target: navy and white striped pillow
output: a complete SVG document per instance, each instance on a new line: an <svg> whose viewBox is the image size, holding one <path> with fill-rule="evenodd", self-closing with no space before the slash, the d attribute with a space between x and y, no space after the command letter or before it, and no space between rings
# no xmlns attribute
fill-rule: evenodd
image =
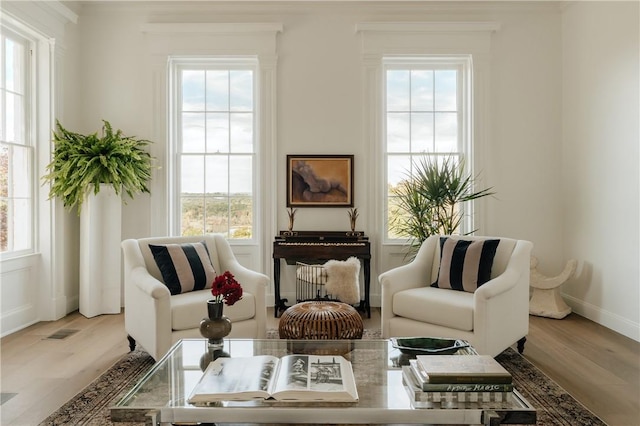
<svg viewBox="0 0 640 426"><path fill-rule="evenodd" d="M196 290L200 290L206 288L211 288L216 275L214 268L211 262L205 242L198 242L194 243L149 245L155 261L161 273L164 283L169 289L171 294L174 295Z"/></svg>
<svg viewBox="0 0 640 426"><path fill-rule="evenodd" d="M491 270L498 245L500 240L496 239L478 240L471 241L467 240L458 240L441 236L440 241L441 254L437 281L431 286L441 288L469 292L473 293L479 287L491 279Z"/></svg>

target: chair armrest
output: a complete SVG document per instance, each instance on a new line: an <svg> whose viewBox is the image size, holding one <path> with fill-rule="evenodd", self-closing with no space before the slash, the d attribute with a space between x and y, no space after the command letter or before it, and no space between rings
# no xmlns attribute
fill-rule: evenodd
<svg viewBox="0 0 640 426"><path fill-rule="evenodd" d="M148 271L137 240L131 239L122 241L121 246L123 251L124 267L125 293L128 286L135 285L144 293L156 299L170 296L170 292L166 286L151 275Z"/></svg>
<svg viewBox="0 0 640 426"><path fill-rule="evenodd" d="M269 277L261 273L249 269L243 266L235 259L231 260L227 259L223 264L223 270L227 270L233 274L238 282L242 285L244 291L253 294L255 302L255 320L257 325L256 338L261 339L266 338L267 319L266 310L266 290L270 282Z"/></svg>
<svg viewBox="0 0 640 426"><path fill-rule="evenodd" d="M270 278L266 275L249 269L240 264L233 253L229 244L225 238L219 234L214 234L213 238L215 242L218 259L221 268L221 272L228 270L242 286L243 290L254 295L256 305L255 308L255 320L258 325L257 338L266 338L266 289L270 283Z"/></svg>
<svg viewBox="0 0 640 426"><path fill-rule="evenodd" d="M474 294L474 298L486 301L512 289L519 285L523 285L523 278L525 279L528 292L530 266L530 255L532 248L532 243L521 240L517 242L511 257L511 259L506 268L504 273L480 286Z"/></svg>
<svg viewBox="0 0 640 426"><path fill-rule="evenodd" d="M224 263L223 270L227 270L234 275L236 279L242 286L244 290L257 296L261 294L263 297L266 293L266 289L270 282L269 277L263 274L247 268L240 264L236 259L232 261L228 261Z"/></svg>
<svg viewBox="0 0 640 426"><path fill-rule="evenodd" d="M234 275L236 279L243 287L243 289L253 294L261 293L263 299L266 292L266 288L270 282L269 277L263 274L247 268L240 264L233 253L227 240L221 234L214 234L213 238L215 242L217 255L221 270L217 273L221 273L227 270Z"/></svg>
<svg viewBox="0 0 640 426"><path fill-rule="evenodd" d="M408 264L387 271L379 275L378 279L381 286L381 322L382 336L385 338L390 337L389 330L389 322L395 316L393 312L393 297L395 293L412 288L422 287L430 284L431 273L433 265L434 255L438 240L438 236L433 236L424 241L414 259Z"/></svg>
<svg viewBox="0 0 640 426"><path fill-rule="evenodd" d="M424 241L414 259L409 263L390 270L380 274L378 278L384 294L385 290L392 294L407 289L430 285L430 281L433 264L434 255L439 236L433 236Z"/></svg>
<svg viewBox="0 0 640 426"><path fill-rule="evenodd" d="M404 290L424 286L428 281L430 273L426 273L428 268L430 272L430 267L412 261L411 263L394 268L379 275L378 279L381 285L382 290L390 292L392 294Z"/></svg>
<svg viewBox="0 0 640 426"><path fill-rule="evenodd" d="M125 295L124 302L125 330L142 347L157 360L164 354L171 344L171 324L169 312L170 308L170 291L165 285L154 277L147 271L145 262L137 240L129 239L122 242L124 265L124 291Z"/></svg>
<svg viewBox="0 0 640 426"><path fill-rule="evenodd" d="M129 285L134 285L140 289L145 294L155 299L158 299L171 296L170 292L167 286L148 273L147 269L143 267L137 267L130 271L130 281Z"/></svg>
<svg viewBox="0 0 640 426"><path fill-rule="evenodd" d="M504 273L480 286L474 293L474 298L486 301L512 289L516 284L520 273L512 269L511 269L504 272Z"/></svg>
<svg viewBox="0 0 640 426"><path fill-rule="evenodd" d="M390 270L382 274L378 277L381 287L381 325L382 337L386 338L390 337L389 328L389 322L395 315L393 311L393 300L395 293L412 288L422 287L426 284L429 276L428 272L429 268L414 260L413 262Z"/></svg>
<svg viewBox="0 0 640 426"><path fill-rule="evenodd" d="M529 295L530 253L533 246L529 241L518 240L504 273L479 287L474 294L474 328L476 335L476 345L486 353L495 356L507 346L512 344L527 334L529 325Z"/></svg>

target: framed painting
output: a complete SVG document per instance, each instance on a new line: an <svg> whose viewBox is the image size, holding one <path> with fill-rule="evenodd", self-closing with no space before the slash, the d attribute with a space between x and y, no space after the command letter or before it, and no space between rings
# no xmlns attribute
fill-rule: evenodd
<svg viewBox="0 0 640 426"><path fill-rule="evenodd" d="M287 207L353 207L353 178L354 168L353 163L354 155L287 155Z"/></svg>

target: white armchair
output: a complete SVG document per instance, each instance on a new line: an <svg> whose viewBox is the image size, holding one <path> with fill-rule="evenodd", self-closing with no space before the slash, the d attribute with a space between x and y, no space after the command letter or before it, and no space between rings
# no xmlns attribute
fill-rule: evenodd
<svg viewBox="0 0 640 426"><path fill-rule="evenodd" d="M243 288L243 298L233 305L224 307L224 314L230 318L232 322L230 337L266 338L266 304L265 295L269 280L266 275L252 271L239 264L225 238L221 235L212 235L185 237L162 237L124 240L121 244L124 256L124 280L125 328L133 351L137 342L156 360L162 357L176 341L182 338L195 338L202 337L199 332L199 322L208 315L206 301L212 298L211 289L196 290L173 295L163 281L161 273L155 261L149 245L192 243L204 241L216 275L228 270L234 275Z"/></svg>
<svg viewBox="0 0 640 426"><path fill-rule="evenodd" d="M463 339L467 341L481 354L495 356L514 343L518 341L518 351L523 352L529 324L529 292L530 254L533 246L529 241L500 238L461 236L448 236L452 239L476 240L500 239L495 253L489 281L481 285L473 292L455 290L430 286L438 279L440 260L440 236L436 235L424 241L414 259L410 263L383 273L379 277L382 295L381 310L381 325L383 338L424 336Z"/></svg>

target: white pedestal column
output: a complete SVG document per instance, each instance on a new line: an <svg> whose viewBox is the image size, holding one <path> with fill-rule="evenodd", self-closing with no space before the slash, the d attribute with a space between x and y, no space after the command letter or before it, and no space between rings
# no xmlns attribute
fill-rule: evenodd
<svg viewBox="0 0 640 426"><path fill-rule="evenodd" d="M121 305L121 252L120 248L121 236L121 200L110 185L102 185L100 191L96 196L92 192L83 203L81 212L80 235L80 271L79 310L81 314L87 317L92 317L102 314L115 314L120 313Z"/></svg>

